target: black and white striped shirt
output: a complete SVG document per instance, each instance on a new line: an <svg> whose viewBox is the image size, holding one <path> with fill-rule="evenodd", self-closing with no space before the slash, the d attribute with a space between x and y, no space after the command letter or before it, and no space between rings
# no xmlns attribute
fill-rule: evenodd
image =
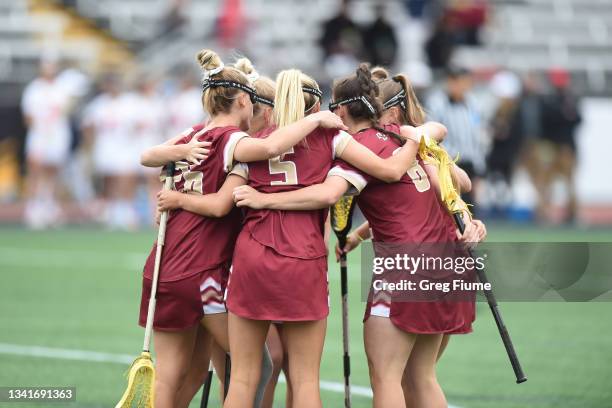
<svg viewBox="0 0 612 408"><path fill-rule="evenodd" d="M478 105L472 96L468 95L463 101L452 101L446 92L439 91L431 95L427 102L428 119L439 122L446 126L448 130L448 135L442 144L451 156L455 158L459 155L458 163L471 163L478 174L483 174L485 170L485 155L483 143L484 122Z"/></svg>

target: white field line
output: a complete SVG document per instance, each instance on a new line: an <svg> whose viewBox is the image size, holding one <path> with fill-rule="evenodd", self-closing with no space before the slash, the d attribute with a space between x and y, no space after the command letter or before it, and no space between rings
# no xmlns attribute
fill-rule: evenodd
<svg viewBox="0 0 612 408"><path fill-rule="evenodd" d="M36 346L26 346L14 344L0 343L0 354L58 359L106 363L115 363L128 365L132 363L136 355L120 354L71 349L55 348ZM320 381L320 389L337 393L344 393L344 384L342 383L327 381ZM351 395L372 398L372 392L370 388L365 386L351 385ZM279 380L282 382L287 382L282 374ZM448 408L460 408L450 404Z"/></svg>
<svg viewBox="0 0 612 408"><path fill-rule="evenodd" d="M130 365L137 355L119 354L70 349L42 347L43 346L26 346L14 344L0 343L0 354L16 355L23 356L81 361L126 364Z"/></svg>
<svg viewBox="0 0 612 408"><path fill-rule="evenodd" d="M28 248L8 247L4 246L0 248L0 265L6 266L29 267L64 268L74 267L76 265L81 265L90 268L99 268L108 269L109 267L116 266L127 269L142 269L148 254L144 252L101 251L83 250L73 250Z"/></svg>

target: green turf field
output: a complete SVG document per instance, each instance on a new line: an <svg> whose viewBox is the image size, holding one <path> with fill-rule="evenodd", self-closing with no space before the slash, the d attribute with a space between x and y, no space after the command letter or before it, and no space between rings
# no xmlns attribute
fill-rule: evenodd
<svg viewBox="0 0 612 408"><path fill-rule="evenodd" d="M137 324L142 265L155 236L153 231L137 233L114 233L91 229L39 232L5 227L0 229L0 386L77 386L77 402L66 406L91 407L112 407L126 386L123 375L129 365L120 362L138 353L142 342L142 330ZM474 334L453 339L439 367L439 379L451 404L462 407L612 407L612 303L503 303L502 310L529 379L526 384L516 385L493 321L485 304L479 304ZM330 277L332 306L321 374L323 381L342 383L340 306L337 264L330 263ZM358 254L350 254L352 277L350 288L352 383L359 386L369 386L361 335L361 319L364 307L359 298ZM612 230L585 231L570 229L541 230L490 227L490 240L538 241L543 240L576 241L612 241ZM323 390L325 407L342 407L342 392ZM354 395L354 407L370 407L369 397ZM281 407L284 388L281 384L277 406ZM76 354L75 349L108 354L87 353ZM25 404L5 404L0 406L29 406ZM36 349L24 346L45 347Z"/></svg>

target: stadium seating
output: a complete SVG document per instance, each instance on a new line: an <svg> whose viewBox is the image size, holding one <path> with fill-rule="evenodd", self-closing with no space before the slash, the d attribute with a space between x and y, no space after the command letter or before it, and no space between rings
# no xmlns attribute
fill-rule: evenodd
<svg viewBox="0 0 612 408"><path fill-rule="evenodd" d="M492 0L493 15L485 34L485 46L481 48L461 48L456 57L460 63L476 68L502 66L520 70L544 70L553 65L569 68L582 86L584 93L601 93L612 90L612 2L604 0ZM296 0L243 0L244 11L248 18L249 35L245 47L263 70L272 71L288 65L296 65L316 74L320 72L320 52L316 43L320 34L319 25L336 11L329 0L300 1ZM114 34L131 42L144 43L156 33L167 10L167 0L73 0L79 12L108 26ZM221 4L221 0L189 1L187 8L188 24L178 39L174 37L164 45L157 44L142 55L150 57L157 51L162 52L183 50L190 58L194 51L209 43ZM353 17L360 23L372 18L373 0L355 0L353 4ZM397 24L405 24L406 14L399 0L387 1L390 20ZM155 62L176 60L158 57Z"/></svg>
<svg viewBox="0 0 612 408"><path fill-rule="evenodd" d="M585 93L597 94L612 91L612 2L605 0L491 0L494 12L485 31L483 48L465 47L458 49L456 61L474 68L507 67L519 70L543 70L553 65L569 68ZM222 0L186 1L186 23L179 31L170 35L162 35L164 21L169 9L169 0L56 0L80 17L127 44L146 66L162 72L181 62L192 61L194 52L205 46L214 47L215 22L222 5ZM316 75L321 73L320 54L317 44L321 23L335 13L337 7L330 0L249 0L242 2L248 32L247 41L238 48L246 50L262 70L270 72L291 65L299 66ZM22 83L33 76L37 59L58 37L70 22L69 17L58 15L40 15L31 13L27 5L36 2L25 0L0 1L0 82ZM62 40L61 54L83 62L96 61L100 48L85 45L82 38L67 42ZM371 19L375 0L354 0L352 15L360 23ZM397 25L406 24L406 12L399 0L388 0L388 17Z"/></svg>
<svg viewBox="0 0 612 408"><path fill-rule="evenodd" d="M43 45L36 40L36 38L57 38L58 33L62 30L65 22L58 18L35 18L29 14L27 0L14 0L9 2L0 2L0 82L9 87L15 84L20 84L31 79L35 75L37 62L43 50Z"/></svg>
<svg viewBox="0 0 612 408"><path fill-rule="evenodd" d="M74 8L78 13L107 29L114 35L130 44L137 51L146 66L153 66L159 71L165 71L172 65L186 61L191 62L195 52L205 46L213 46L214 26L222 4L222 0L191 1L187 3L185 13L187 20L179 35L161 36L164 19L169 9L168 0L63 0L64 4ZM264 71L272 71L291 65L296 65L315 73L319 67L320 57L317 41L320 35L319 27L324 20L335 14L337 7L329 0L315 0L306 2L295 0L251 0L242 2L244 14L247 18L246 27L248 31L247 42L242 46ZM367 21L372 15L373 0L359 0L354 2L354 18L358 21ZM399 0L393 0L388 2L391 8L389 14L399 25L402 21L404 10Z"/></svg>
<svg viewBox="0 0 612 408"><path fill-rule="evenodd" d="M525 0L523 1L497 1L492 19L485 32L485 46L481 48L464 48L459 50L457 58L461 63L475 68L503 66L518 70L544 70L552 66L564 67L571 71L583 93L598 94L609 94L612 90L612 2L605 0Z"/></svg>

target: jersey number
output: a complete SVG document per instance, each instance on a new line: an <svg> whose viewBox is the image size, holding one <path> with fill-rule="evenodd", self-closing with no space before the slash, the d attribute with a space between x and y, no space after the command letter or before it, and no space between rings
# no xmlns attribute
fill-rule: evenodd
<svg viewBox="0 0 612 408"><path fill-rule="evenodd" d="M191 171L187 162L180 161L176 163L176 169L181 173L174 176L174 180L175 184L180 182L182 178L184 181L183 190L184 192L191 191L197 192L203 195L203 173L199 171Z"/></svg>
<svg viewBox="0 0 612 408"><path fill-rule="evenodd" d="M426 172L416 159L415 164L410 168L408 169L407 174L412 180L415 187L418 192L423 192L429 190L431 186ZM391 154L395 155L399 152L400 148L398 148Z"/></svg>
<svg viewBox="0 0 612 408"><path fill-rule="evenodd" d="M297 168L294 162L290 161L285 161L281 160L281 156L277 156L268 160L269 164L269 172L271 175L278 174L283 174L285 179L284 181L271 181L271 186L292 185L298 185ZM294 154L293 147L284 154Z"/></svg>
<svg viewBox="0 0 612 408"><path fill-rule="evenodd" d="M412 179L416 189L418 192L422 192L426 191L430 189L430 182L428 178L427 174L421 165L417 161L414 166L410 168L407 172L408 176Z"/></svg>

